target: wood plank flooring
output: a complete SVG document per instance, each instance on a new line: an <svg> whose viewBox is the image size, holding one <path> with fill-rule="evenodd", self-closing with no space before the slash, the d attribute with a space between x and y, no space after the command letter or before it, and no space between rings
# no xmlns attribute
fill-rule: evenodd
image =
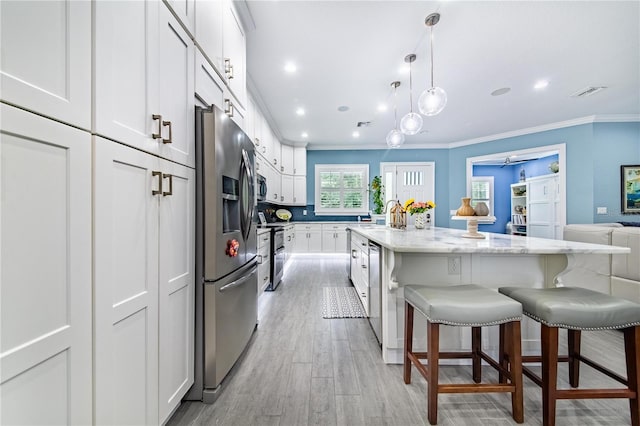
<svg viewBox="0 0 640 426"><path fill-rule="evenodd" d="M218 400L212 405L184 401L169 421L167 425L350 425L429 425L426 416L426 385L414 367L411 385L405 385L402 379L402 365L384 365L375 337L367 319L322 319L322 286L350 286L347 276L348 256L296 255L288 265L283 281L275 292L262 294L259 301L259 325L245 354L223 383L224 388ZM513 425L508 394L444 394L439 397L439 425ZM630 425L628 400L593 400L559 401L557 407L557 425ZM625 376L622 334L615 331L583 333L583 352ZM525 425L540 425L542 407L540 389L525 377ZM470 369L463 366L442 366L440 380L454 383L470 380ZM617 387L618 384L582 365L581 385ZM568 387L566 368L562 363L559 369L559 387ZM483 370L483 379L498 379L492 369L488 367Z"/></svg>

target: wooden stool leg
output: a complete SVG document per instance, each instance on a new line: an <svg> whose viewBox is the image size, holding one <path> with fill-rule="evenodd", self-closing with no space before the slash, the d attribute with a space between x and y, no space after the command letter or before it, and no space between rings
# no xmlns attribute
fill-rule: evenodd
<svg viewBox="0 0 640 426"><path fill-rule="evenodd" d="M509 358L511 378L515 389L512 395L512 415L514 420L518 423L524 423L523 383L521 349L521 325L520 321L514 321L506 325L510 342L509 351Z"/></svg>
<svg viewBox="0 0 640 426"><path fill-rule="evenodd" d="M511 345L508 341L510 333L508 332L506 326L508 325L503 323L499 325L499 351L498 358L500 366L505 369L508 369L509 358L507 355L511 346ZM507 383L507 379L505 375L501 372L499 372L499 383Z"/></svg>
<svg viewBox="0 0 640 426"><path fill-rule="evenodd" d="M482 337L481 336L481 327L472 327L472 376L475 383L481 383L481 358L480 354Z"/></svg>
<svg viewBox="0 0 640 426"><path fill-rule="evenodd" d="M574 388L579 386L580 358L579 359L581 348L581 330L572 330L568 329L568 336L569 378L570 386Z"/></svg>
<svg viewBox="0 0 640 426"><path fill-rule="evenodd" d="M427 391L428 417L429 423L433 425L437 423L437 411L438 397L439 375L439 324L437 323L428 322L427 351L427 356L428 366L427 364L428 376Z"/></svg>
<svg viewBox="0 0 640 426"><path fill-rule="evenodd" d="M412 352L413 330L414 308L413 306L406 302L405 303L405 322L404 349L404 370L403 375L405 384L411 384L411 362L408 356L408 352Z"/></svg>
<svg viewBox="0 0 640 426"><path fill-rule="evenodd" d="M551 327L541 324L542 367L542 391L543 413L543 426L555 426L556 406L557 374L558 362L558 327Z"/></svg>
<svg viewBox="0 0 640 426"><path fill-rule="evenodd" d="M631 426L640 426L640 406L639 402L640 368L640 326L636 326L624 329L625 352L628 382L629 389L635 392L635 398L629 400L630 404Z"/></svg>

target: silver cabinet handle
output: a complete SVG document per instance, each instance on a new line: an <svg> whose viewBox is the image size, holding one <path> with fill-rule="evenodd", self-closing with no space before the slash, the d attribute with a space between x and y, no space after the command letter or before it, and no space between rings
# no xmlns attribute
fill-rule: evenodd
<svg viewBox="0 0 640 426"><path fill-rule="evenodd" d="M263 256L262 255L258 255L258 264L262 264L263 260Z"/></svg>
<svg viewBox="0 0 640 426"><path fill-rule="evenodd" d="M230 118L234 116L234 108L233 104L230 99L224 99L225 106L225 110L224 111L226 115L230 117Z"/></svg>
<svg viewBox="0 0 640 426"><path fill-rule="evenodd" d="M353 259L357 258L357 251L352 249L351 252L352 250L352 258L355 258Z"/></svg>
<svg viewBox="0 0 640 426"><path fill-rule="evenodd" d="M285 170L283 166L280 167L281 171L282 172L286 171Z"/></svg>
<svg viewBox="0 0 640 426"><path fill-rule="evenodd" d="M368 266L364 264L362 265L361 265L363 269L366 269L367 267Z"/></svg>
<svg viewBox="0 0 640 426"><path fill-rule="evenodd" d="M168 127L169 129L169 138L167 139L162 139L163 144L168 144L172 143L172 132L171 121L162 121L162 126L164 127Z"/></svg>
<svg viewBox="0 0 640 426"><path fill-rule="evenodd" d="M281 201L284 201L284 196L279 197L281 198Z"/></svg>
<svg viewBox="0 0 640 426"><path fill-rule="evenodd" d="M256 146L260 146L260 139L256 137L255 140L255 142Z"/></svg>
<svg viewBox="0 0 640 426"><path fill-rule="evenodd" d="M226 75L227 79L232 79L234 78L233 73L233 66L231 63L231 62L230 58L225 58L224 61L224 71Z"/></svg>
<svg viewBox="0 0 640 426"><path fill-rule="evenodd" d="M162 173L159 171L152 171L152 177L158 176L158 190L152 190L152 195L158 195L163 193L162 188Z"/></svg>
<svg viewBox="0 0 640 426"><path fill-rule="evenodd" d="M158 114L153 114L152 117L153 121L158 120L158 133L152 133L152 137L153 139L157 139L161 138L162 124L162 116Z"/></svg>
<svg viewBox="0 0 640 426"><path fill-rule="evenodd" d="M173 195L173 175L169 174L162 174L162 179L169 178L169 191L163 191L162 194L164 196L169 196Z"/></svg>

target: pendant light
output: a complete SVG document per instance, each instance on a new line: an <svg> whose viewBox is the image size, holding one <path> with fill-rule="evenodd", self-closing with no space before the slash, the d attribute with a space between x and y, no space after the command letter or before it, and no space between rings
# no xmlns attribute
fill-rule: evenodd
<svg viewBox="0 0 640 426"><path fill-rule="evenodd" d="M412 70L411 65L416 59L416 54L410 54L405 57L405 62L409 63L409 79L410 87L409 85L410 103L410 112L403 117L401 121L400 128L402 132L407 135L414 135L418 133L422 128L423 120L420 114L414 113L412 109L413 104L412 99Z"/></svg>
<svg viewBox="0 0 640 426"><path fill-rule="evenodd" d="M425 25L430 28L430 36L431 72L431 86L422 93L418 101L418 107L421 113L427 116L433 116L438 114L445 108L447 101L447 94L442 88L434 86L433 77L433 27L439 22L440 16L439 12L428 15L425 19Z"/></svg>
<svg viewBox="0 0 640 426"><path fill-rule="evenodd" d="M397 148L403 144L405 137L403 133L397 129L397 87L401 84L399 81L395 81L390 84L394 89L394 128L387 134L386 139L387 145L391 148Z"/></svg>

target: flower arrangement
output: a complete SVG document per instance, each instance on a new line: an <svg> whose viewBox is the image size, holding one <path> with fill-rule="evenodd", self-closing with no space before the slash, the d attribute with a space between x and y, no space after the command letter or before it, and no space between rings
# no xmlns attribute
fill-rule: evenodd
<svg viewBox="0 0 640 426"><path fill-rule="evenodd" d="M423 213L427 211L436 207L436 204L431 200L424 202L416 202L414 198L410 198L405 202L403 206L406 211L412 215L415 213Z"/></svg>

